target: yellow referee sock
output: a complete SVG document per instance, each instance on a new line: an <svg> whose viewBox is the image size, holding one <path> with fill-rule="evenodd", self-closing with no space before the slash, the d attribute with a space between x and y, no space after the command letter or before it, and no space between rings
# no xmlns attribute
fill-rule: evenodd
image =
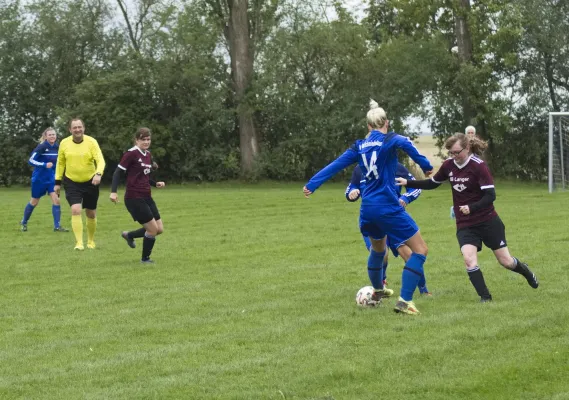
<svg viewBox="0 0 569 400"><path fill-rule="evenodd" d="M82 216L80 215L72 215L72 219L71 223L73 232L75 236L77 244L83 246L83 225Z"/></svg>
<svg viewBox="0 0 569 400"><path fill-rule="evenodd" d="M94 238L97 226L97 220L96 218L92 219L87 217L86 219L87 231L87 235L88 239L87 242L87 246L90 248L94 248L95 246Z"/></svg>

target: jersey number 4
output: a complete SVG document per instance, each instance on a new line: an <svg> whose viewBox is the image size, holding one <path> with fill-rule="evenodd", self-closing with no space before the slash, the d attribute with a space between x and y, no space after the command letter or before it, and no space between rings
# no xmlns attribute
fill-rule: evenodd
<svg viewBox="0 0 569 400"><path fill-rule="evenodd" d="M373 151L370 159L368 164L368 161L365 153L361 155L365 167L367 171L366 176L366 178L370 178L372 173L377 180L379 177L376 164L377 160L377 152Z"/></svg>

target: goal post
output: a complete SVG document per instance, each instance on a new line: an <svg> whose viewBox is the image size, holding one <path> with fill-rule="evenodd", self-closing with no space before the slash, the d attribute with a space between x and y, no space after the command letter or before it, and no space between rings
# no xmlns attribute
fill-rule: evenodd
<svg viewBox="0 0 569 400"><path fill-rule="evenodd" d="M561 191L569 189L569 112L549 112L549 119L548 166L548 179L549 193L556 191Z"/></svg>

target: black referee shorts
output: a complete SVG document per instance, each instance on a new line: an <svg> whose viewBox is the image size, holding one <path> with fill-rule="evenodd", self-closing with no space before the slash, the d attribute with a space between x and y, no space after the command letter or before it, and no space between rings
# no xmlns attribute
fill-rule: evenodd
<svg viewBox="0 0 569 400"><path fill-rule="evenodd" d="M124 201L127 209L131 215L134 221L144 224L151 221L153 219L158 220L162 219L160 215L154 200L150 197L151 198L141 198L125 199Z"/></svg>
<svg viewBox="0 0 569 400"><path fill-rule="evenodd" d="M505 227L499 216L496 216L492 219L479 224L458 229L456 234L460 249L464 245L469 244L477 247L478 252L482 250L482 243L493 251L502 248L507 247L507 242L505 232Z"/></svg>
<svg viewBox="0 0 569 400"><path fill-rule="evenodd" d="M99 196L99 186L91 184L91 180L79 183L73 181L66 177L64 177L63 182L65 190L65 196L68 203L71 206L75 204L82 204L82 208L87 209L96 210Z"/></svg>

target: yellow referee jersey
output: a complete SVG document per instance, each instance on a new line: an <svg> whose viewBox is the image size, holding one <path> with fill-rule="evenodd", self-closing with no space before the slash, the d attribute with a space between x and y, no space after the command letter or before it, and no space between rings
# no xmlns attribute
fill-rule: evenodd
<svg viewBox="0 0 569 400"><path fill-rule="evenodd" d="M75 143L72 136L67 137L60 142L55 176L55 180L62 180L63 175L75 182L80 183L90 181L96 173L103 173L105 166L105 162L100 148L97 141L93 138L87 135L83 135L83 141L80 143Z"/></svg>

